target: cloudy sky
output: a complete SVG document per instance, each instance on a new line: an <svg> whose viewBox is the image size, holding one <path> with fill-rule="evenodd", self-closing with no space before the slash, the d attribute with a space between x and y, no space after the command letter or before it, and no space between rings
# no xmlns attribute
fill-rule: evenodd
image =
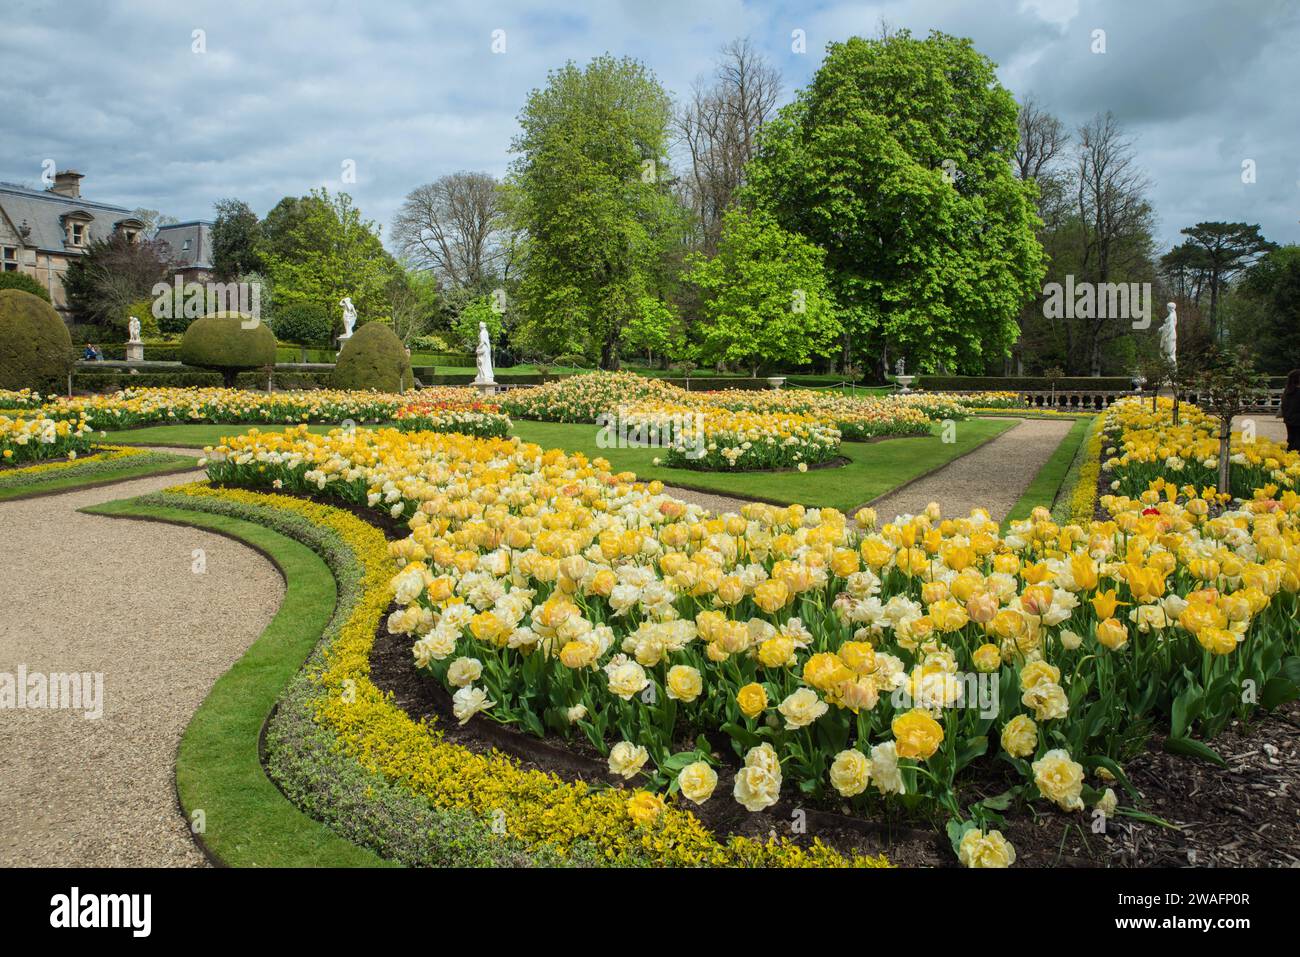
<svg viewBox="0 0 1300 957"><path fill-rule="evenodd" d="M1137 156L1153 182L1161 243L1172 245L1181 227L1202 220L1258 221L1271 240L1300 242L1300 57L1300 5L1290 0L928 0L807 3L727 0L125 0L4 0L0 47L0 180L38 185L45 160L85 172L84 196L127 206L155 208L180 219L211 218L213 200L237 195L263 214L281 197L321 185L351 191L367 215L385 225L411 187L463 168L505 173L517 114L529 90L543 83L549 68L605 52L642 58L675 96L684 96L726 41L747 34L784 73L786 100L816 69L826 43L856 34L875 35L881 25L970 36L1018 98L1030 93L1073 128L1098 111L1112 110L1135 138ZM791 51L794 30L805 31L806 54ZM1256 183L1241 181L1245 160L1254 160ZM342 184L346 161L355 163L355 183ZM1092 53L1097 30L1104 31L1105 53Z"/></svg>

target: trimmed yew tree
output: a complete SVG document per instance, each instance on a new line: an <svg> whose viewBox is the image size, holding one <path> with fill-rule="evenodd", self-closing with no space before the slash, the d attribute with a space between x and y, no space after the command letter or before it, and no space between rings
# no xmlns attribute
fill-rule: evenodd
<svg viewBox="0 0 1300 957"><path fill-rule="evenodd" d="M809 84L766 130L758 155L748 168L747 198L774 214L779 224L824 248L831 287L844 323L844 358L905 354L918 369L982 373L987 359L1005 355L1017 334L1016 314L1037 289L1044 273L1041 248L1035 236L1034 185L1014 177L1011 159L1018 140L1016 102L997 80L994 64L974 49L970 41L935 32L922 41L902 30L879 40L856 38L829 44L824 62Z"/></svg>

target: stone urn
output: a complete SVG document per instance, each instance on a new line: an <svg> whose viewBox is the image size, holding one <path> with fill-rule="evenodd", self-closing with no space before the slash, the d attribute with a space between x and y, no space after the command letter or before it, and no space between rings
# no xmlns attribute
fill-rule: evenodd
<svg viewBox="0 0 1300 957"><path fill-rule="evenodd" d="M770 376L766 379L770 387L775 390L780 390L786 381L786 376Z"/></svg>
<svg viewBox="0 0 1300 957"><path fill-rule="evenodd" d="M910 385L916 377L912 375L897 375L895 378L896 383L900 386L901 393L910 393Z"/></svg>

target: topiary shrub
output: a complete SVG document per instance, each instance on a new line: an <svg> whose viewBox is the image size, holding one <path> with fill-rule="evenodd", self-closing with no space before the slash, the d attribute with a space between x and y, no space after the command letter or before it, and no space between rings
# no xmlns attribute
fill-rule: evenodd
<svg viewBox="0 0 1300 957"><path fill-rule="evenodd" d="M268 326L241 314L220 312L193 321L185 332L180 351L180 360L184 365L221 372L226 387L233 387L238 372L275 366L277 340Z"/></svg>
<svg viewBox="0 0 1300 957"><path fill-rule="evenodd" d="M74 359L71 338L68 328L50 303L33 294L17 289L1 289L0 294L0 389L17 390L28 388L43 392L53 391L64 385Z"/></svg>
<svg viewBox="0 0 1300 957"><path fill-rule="evenodd" d="M278 310L273 325L278 341L296 344L300 347L302 362L307 362L307 348L328 345L333 330L334 320L330 313L317 302L302 302L284 306Z"/></svg>
<svg viewBox="0 0 1300 957"><path fill-rule="evenodd" d="M47 302L51 302L48 291L38 280L26 273L14 271L15 272L0 272L0 290L7 289L15 289L35 295Z"/></svg>
<svg viewBox="0 0 1300 957"><path fill-rule="evenodd" d="M371 322L356 329L352 337L345 341L336 363L331 382L334 388L357 390L373 389L384 392L398 392L413 383L410 360L401 341L386 324Z"/></svg>

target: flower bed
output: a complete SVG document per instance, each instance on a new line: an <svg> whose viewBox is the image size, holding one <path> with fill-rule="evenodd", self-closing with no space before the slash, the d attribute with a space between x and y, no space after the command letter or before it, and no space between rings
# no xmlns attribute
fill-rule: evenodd
<svg viewBox="0 0 1300 957"><path fill-rule="evenodd" d="M1121 495L1138 496L1157 480L1196 490L1216 485L1220 447L1218 422L1195 406L1182 402L1178 426L1172 423L1173 400L1161 397L1154 412L1149 403L1138 398L1126 398L1113 403L1105 417L1105 459L1103 467L1112 477L1111 489ZM1236 498L1251 498L1256 489L1295 489L1300 482L1300 452L1288 452L1284 446L1263 437L1234 432L1230 444L1230 492Z"/></svg>
<svg viewBox="0 0 1300 957"><path fill-rule="evenodd" d="M708 407L696 407L656 404L633 405L619 410L620 423L632 434L652 435L660 439L665 451L664 461L669 466L708 471L740 471L806 468L832 460L839 451L840 433L828 420L818 417L788 413L760 414Z"/></svg>
<svg viewBox="0 0 1300 957"><path fill-rule="evenodd" d="M12 410L37 408L43 404L44 400L40 393L30 389L14 390L0 389L0 413L6 413Z"/></svg>
<svg viewBox="0 0 1300 957"><path fill-rule="evenodd" d="M242 436L212 451L209 474L217 481L304 491L378 508L409 523L411 535L388 549L404 566L392 583L398 605L387 628L413 637L415 662L448 688L460 721L495 719L535 734L580 740L608 756L610 770L653 789L708 802L719 774L732 781L731 796L749 811L770 807L784 792L847 805L864 816L892 806L952 816L954 848L966 864L1008 863L1014 854L991 826L1013 801L1048 802L1069 813L1090 805L1115 814L1117 799L1105 782L1124 779L1120 762L1142 747L1156 725L1169 728L1169 749L1213 758L1205 743L1231 720L1295 697L1300 678L1295 617L1300 575L1300 495L1255 500L1211 518L1207 500L1109 501L1113 520L1060 527L1041 509L1003 534L982 512L950 521L932 512L879 526L868 508L851 523L838 511L750 505L739 515L713 517L578 456L511 441L366 430L317 437L298 432ZM974 768L994 755L1018 778L1000 798L962 808L957 789ZM653 792L628 803L627 814L656 820L664 809ZM1253 701L1237 694L1246 681L1260 692ZM385 740L361 723L354 732Z"/></svg>
<svg viewBox="0 0 1300 957"><path fill-rule="evenodd" d="M930 419L965 418L964 412L955 405L941 403L937 399L928 404L905 396L847 396L841 393L793 389L774 391L728 390L704 394L699 398L707 405L731 410L757 413L806 416L824 419L834 424L845 440L858 441L881 437L926 434Z"/></svg>
<svg viewBox="0 0 1300 957"><path fill-rule="evenodd" d="M395 413L395 426L405 431L451 432L483 438L505 438L510 432L513 423L495 404L438 397L433 399L424 399L404 406Z"/></svg>
<svg viewBox="0 0 1300 957"><path fill-rule="evenodd" d="M28 415L16 412L12 418L5 414L0 414L0 465L13 465L47 459L72 458L89 450L93 444L92 431L84 417L53 419L39 413Z"/></svg>
<svg viewBox="0 0 1300 957"><path fill-rule="evenodd" d="M391 419L398 409L410 401L410 397L378 393L325 390L269 393L225 388L154 388L148 389L126 389L110 395L56 399L43 406L41 412L55 418L82 417L95 429L119 429L160 424L209 423L213 424L306 422L313 423L376 422Z"/></svg>
<svg viewBox="0 0 1300 957"><path fill-rule="evenodd" d="M535 387L506 392L499 401L500 407L512 417L538 421L577 423L594 423L598 416L624 405L643 400L656 400L666 402L680 402L692 394L663 381L628 373L593 372L559 379Z"/></svg>
<svg viewBox="0 0 1300 957"><path fill-rule="evenodd" d="M455 845L481 855L478 863L518 864L521 852L535 857L537 863L561 863L575 858L579 863L736 866L881 866L880 858L845 858L815 840L805 847L783 840L717 839L676 799L641 790L596 788L523 767L500 753L480 754L451 743L432 724L413 721L369 680L369 655L377 627L393 597L391 552L380 531L343 511L300 499L193 485L153 498L170 503L185 497L193 507L252 516L283 531L325 547L341 581L345 612L286 698L267 735L272 752L303 739L289 725L306 719L328 739L316 753L320 759L353 762L347 776L373 775L377 782L366 789L371 804L395 800L386 790L418 799L424 812L403 804L401 813L415 818L425 835L397 833L391 829L400 824L391 802L372 810L327 803L319 793L313 810L324 813L331 823L386 850L417 856L448 849L428 848L428 835L447 832L447 813L463 816ZM295 765L295 755L273 753L269 758L290 795L299 795L319 770ZM456 448L472 441L455 435L447 438ZM500 852L481 847L484 841L502 844Z"/></svg>

